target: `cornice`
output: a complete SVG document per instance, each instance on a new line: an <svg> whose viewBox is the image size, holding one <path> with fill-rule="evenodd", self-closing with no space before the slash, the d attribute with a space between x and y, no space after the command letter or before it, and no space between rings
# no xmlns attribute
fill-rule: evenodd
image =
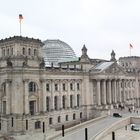
<svg viewBox="0 0 140 140"><path fill-rule="evenodd" d="M3 39L0 40L0 43L4 43L13 42L26 42L27 43L28 42L39 43L42 47L44 44L40 39L36 39L27 37L19 36L14 36L12 37L11 37Z"/></svg>

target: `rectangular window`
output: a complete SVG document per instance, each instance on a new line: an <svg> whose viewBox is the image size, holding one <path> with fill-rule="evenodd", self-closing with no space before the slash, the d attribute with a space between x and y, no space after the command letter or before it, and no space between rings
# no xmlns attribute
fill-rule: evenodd
<svg viewBox="0 0 140 140"><path fill-rule="evenodd" d="M65 96L62 96L62 108L65 109Z"/></svg>
<svg viewBox="0 0 140 140"><path fill-rule="evenodd" d="M68 115L66 115L66 121L68 121Z"/></svg>
<svg viewBox="0 0 140 140"><path fill-rule="evenodd" d="M59 115L58 117L58 123L62 122L61 121L61 117Z"/></svg>
<svg viewBox="0 0 140 140"><path fill-rule="evenodd" d="M80 90L80 86L78 82L77 85L77 90Z"/></svg>
<svg viewBox="0 0 140 140"><path fill-rule="evenodd" d="M56 95L54 98L54 109L57 110L58 106L57 107L58 102L57 97Z"/></svg>
<svg viewBox="0 0 140 140"><path fill-rule="evenodd" d="M52 122L52 118L49 118L49 123L51 126Z"/></svg>
<svg viewBox="0 0 140 140"><path fill-rule="evenodd" d="M63 84L63 91L67 90L66 89L66 86L64 82Z"/></svg>
<svg viewBox="0 0 140 140"><path fill-rule="evenodd" d="M80 120L82 117L82 112L80 112Z"/></svg>
<svg viewBox="0 0 140 140"><path fill-rule="evenodd" d="M41 121L37 121L36 123L35 121L35 129L40 129L41 127Z"/></svg>
<svg viewBox="0 0 140 140"><path fill-rule="evenodd" d="M76 114L74 112L73 116L73 120L77 119L76 118Z"/></svg>
<svg viewBox="0 0 140 140"><path fill-rule="evenodd" d="M73 108L73 97L74 96L70 95L70 108Z"/></svg>
<svg viewBox="0 0 140 140"><path fill-rule="evenodd" d="M3 114L6 114L6 101L3 101Z"/></svg>
<svg viewBox="0 0 140 140"><path fill-rule="evenodd" d="M46 110L49 111L50 105L49 107L50 102L50 98L48 97L46 97Z"/></svg>
<svg viewBox="0 0 140 140"><path fill-rule="evenodd" d="M15 126L14 125L14 120L12 116L11 121L11 127Z"/></svg>
<svg viewBox="0 0 140 140"><path fill-rule="evenodd" d="M77 94L77 105L79 108L80 104L80 96L81 95Z"/></svg>
<svg viewBox="0 0 140 140"><path fill-rule="evenodd" d="M73 90L73 85L74 84L70 83L70 90Z"/></svg>
<svg viewBox="0 0 140 140"><path fill-rule="evenodd" d="M55 91L58 91L58 84L55 84Z"/></svg>
<svg viewBox="0 0 140 140"><path fill-rule="evenodd" d="M26 130L28 130L28 120L26 120Z"/></svg>
<svg viewBox="0 0 140 140"><path fill-rule="evenodd" d="M11 48L11 55L13 55L13 48Z"/></svg>
<svg viewBox="0 0 140 140"><path fill-rule="evenodd" d="M50 86L47 82L46 87L46 91L50 91Z"/></svg>

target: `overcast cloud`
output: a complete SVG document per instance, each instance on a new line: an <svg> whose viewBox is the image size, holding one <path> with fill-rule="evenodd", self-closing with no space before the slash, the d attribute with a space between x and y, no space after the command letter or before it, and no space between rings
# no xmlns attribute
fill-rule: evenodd
<svg viewBox="0 0 140 140"><path fill-rule="evenodd" d="M77 56L81 56L81 49L84 43L88 50L89 57L96 58L110 59L110 54L113 49L116 53L116 57L118 58L121 56L130 56L129 47L129 43L133 44L133 48L131 54L134 56L140 56L140 0L21 0L0 0L0 39L16 35L19 35L19 24L18 15L22 14L24 18L22 25L22 36L26 36L31 37L38 38L42 40L51 39L59 39L69 44L74 50Z"/></svg>

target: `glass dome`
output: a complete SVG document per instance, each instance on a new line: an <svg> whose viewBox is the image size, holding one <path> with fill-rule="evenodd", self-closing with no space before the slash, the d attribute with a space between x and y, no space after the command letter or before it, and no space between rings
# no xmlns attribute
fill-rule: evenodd
<svg viewBox="0 0 140 140"><path fill-rule="evenodd" d="M43 42L45 44L42 49L43 56L45 61L45 65L47 66L51 66L52 62L54 66L58 66L58 63L61 62L75 61L78 60L78 59L75 54L72 48L66 43L60 40L47 40Z"/></svg>

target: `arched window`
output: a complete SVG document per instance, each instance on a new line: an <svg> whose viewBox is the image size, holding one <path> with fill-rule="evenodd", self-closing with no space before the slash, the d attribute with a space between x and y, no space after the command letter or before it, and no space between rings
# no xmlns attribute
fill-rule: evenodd
<svg viewBox="0 0 140 140"><path fill-rule="evenodd" d="M29 92L36 92L37 89L36 84L35 82L30 82L29 85Z"/></svg>
<svg viewBox="0 0 140 140"><path fill-rule="evenodd" d="M22 54L25 55L25 48L22 49Z"/></svg>
<svg viewBox="0 0 140 140"><path fill-rule="evenodd" d="M6 83L3 83L2 86L2 95L5 96L6 94Z"/></svg>
<svg viewBox="0 0 140 140"><path fill-rule="evenodd" d="M82 117L82 112L80 112L80 120Z"/></svg>
<svg viewBox="0 0 140 140"><path fill-rule="evenodd" d="M29 47L28 51L28 55L31 55L31 49Z"/></svg>
<svg viewBox="0 0 140 140"><path fill-rule="evenodd" d="M77 119L76 118L76 114L74 112L73 116L73 120Z"/></svg>
<svg viewBox="0 0 140 140"><path fill-rule="evenodd" d="M50 99L47 95L46 100L46 110L49 111L50 109Z"/></svg>

